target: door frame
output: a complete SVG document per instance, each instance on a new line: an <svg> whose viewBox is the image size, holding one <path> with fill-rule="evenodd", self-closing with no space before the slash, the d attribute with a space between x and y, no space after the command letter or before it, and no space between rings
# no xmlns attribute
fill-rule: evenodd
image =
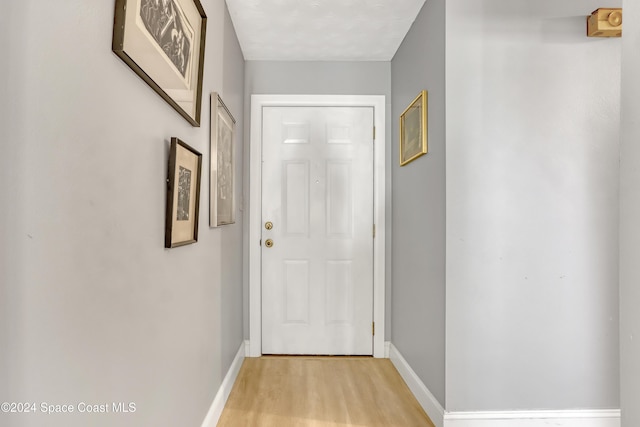
<svg viewBox="0 0 640 427"><path fill-rule="evenodd" d="M260 357L262 353L262 315L261 272L262 198L262 146L263 108L273 106L322 107L372 107L374 111L375 140L374 149L374 220L376 231L374 240L373 305L373 320L376 326L373 338L373 356L377 358L385 358L385 254L386 186L385 95L251 95L251 126L250 131L249 234L249 357Z"/></svg>

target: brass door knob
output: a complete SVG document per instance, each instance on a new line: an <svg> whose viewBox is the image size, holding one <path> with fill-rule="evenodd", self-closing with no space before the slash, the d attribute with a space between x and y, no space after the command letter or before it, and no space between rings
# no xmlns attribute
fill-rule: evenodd
<svg viewBox="0 0 640 427"><path fill-rule="evenodd" d="M271 222L266 222L265 225L265 229L270 230L273 228L273 223Z"/></svg>
<svg viewBox="0 0 640 427"><path fill-rule="evenodd" d="M269 248L273 247L274 243L272 239L268 239L265 241L265 245L268 249Z"/></svg>

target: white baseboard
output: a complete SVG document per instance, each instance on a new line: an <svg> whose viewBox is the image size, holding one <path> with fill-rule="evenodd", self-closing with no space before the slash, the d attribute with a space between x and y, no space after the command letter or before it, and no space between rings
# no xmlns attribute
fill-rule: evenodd
<svg viewBox="0 0 640 427"><path fill-rule="evenodd" d="M235 382L243 362L249 343L245 340L241 345L228 371L223 380L221 385L203 422L201 427L216 427L225 405Z"/></svg>
<svg viewBox="0 0 640 427"><path fill-rule="evenodd" d="M558 411L510 411L488 412L446 412L444 416L444 427L546 427L550 426L559 427L621 427L621 410L560 410Z"/></svg>
<svg viewBox="0 0 640 427"><path fill-rule="evenodd" d="M384 346L384 358L389 359L390 357L390 348L391 344L389 341L385 341Z"/></svg>
<svg viewBox="0 0 640 427"><path fill-rule="evenodd" d="M436 427L444 427L444 409L435 397L428 389L403 357L395 346L391 343L389 347L389 357L391 361L396 368L407 385Z"/></svg>
<svg viewBox="0 0 640 427"><path fill-rule="evenodd" d="M436 427L585 427L621 427L621 410L569 410L547 411L506 411L484 412L447 412L413 370L392 342L389 346L389 357L392 362L420 404Z"/></svg>

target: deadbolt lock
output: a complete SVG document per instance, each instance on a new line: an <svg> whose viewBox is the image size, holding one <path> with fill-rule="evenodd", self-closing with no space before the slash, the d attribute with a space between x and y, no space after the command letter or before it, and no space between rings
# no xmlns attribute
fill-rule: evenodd
<svg viewBox="0 0 640 427"><path fill-rule="evenodd" d="M265 241L265 245L268 249L269 248L273 247L274 243L272 239L268 239Z"/></svg>
<svg viewBox="0 0 640 427"><path fill-rule="evenodd" d="M270 230L273 228L273 223L271 222L266 222L265 225L265 229Z"/></svg>

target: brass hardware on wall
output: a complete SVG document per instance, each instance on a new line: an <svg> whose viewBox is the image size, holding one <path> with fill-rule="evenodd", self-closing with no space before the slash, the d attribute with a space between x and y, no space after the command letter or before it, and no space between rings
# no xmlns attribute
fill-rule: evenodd
<svg viewBox="0 0 640 427"><path fill-rule="evenodd" d="M587 37L621 37L622 33L622 8L599 8L592 13L587 19Z"/></svg>
<svg viewBox="0 0 640 427"><path fill-rule="evenodd" d="M269 248L273 247L274 243L272 239L268 239L265 241L265 245L268 249Z"/></svg>
<svg viewBox="0 0 640 427"><path fill-rule="evenodd" d="M265 225L265 229L267 230L271 230L273 227L273 223L271 222L266 222Z"/></svg>

